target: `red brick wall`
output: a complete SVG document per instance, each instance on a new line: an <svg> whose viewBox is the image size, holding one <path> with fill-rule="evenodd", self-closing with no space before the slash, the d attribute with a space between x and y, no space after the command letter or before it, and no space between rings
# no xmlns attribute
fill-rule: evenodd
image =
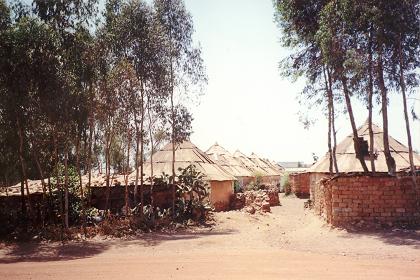
<svg viewBox="0 0 420 280"><path fill-rule="evenodd" d="M291 186L291 189L292 193L296 194L297 197L308 197L310 192L309 190L310 188L310 183L309 185L310 179L310 173L293 173L289 175L289 182Z"/></svg>
<svg viewBox="0 0 420 280"><path fill-rule="evenodd" d="M412 183L411 177L393 177L387 176L375 177L359 175L357 176L341 176L322 181L318 185L313 188L313 200L315 212L323 217L330 223L334 225L345 225L363 220L369 223L387 224L392 223L420 223L420 214L416 205L416 193ZM420 186L420 177L416 183Z"/></svg>

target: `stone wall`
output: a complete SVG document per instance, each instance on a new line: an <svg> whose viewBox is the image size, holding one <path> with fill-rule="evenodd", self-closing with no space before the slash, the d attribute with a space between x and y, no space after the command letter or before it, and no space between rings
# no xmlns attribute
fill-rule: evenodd
<svg viewBox="0 0 420 280"><path fill-rule="evenodd" d="M377 176L354 175L356 176L340 176L329 179L321 180L312 190L312 198L314 210L317 214L323 217L331 224L337 226L344 226L361 221L370 223L391 225L401 223L406 223L415 224L420 223L420 214L417 207L416 200L416 192L413 186L411 178L407 176L403 177ZM419 177L416 184L420 185L420 179Z"/></svg>
<svg viewBox="0 0 420 280"><path fill-rule="evenodd" d="M310 191L310 173L293 173L289 175L289 183L291 187L291 191L298 197L309 197Z"/></svg>

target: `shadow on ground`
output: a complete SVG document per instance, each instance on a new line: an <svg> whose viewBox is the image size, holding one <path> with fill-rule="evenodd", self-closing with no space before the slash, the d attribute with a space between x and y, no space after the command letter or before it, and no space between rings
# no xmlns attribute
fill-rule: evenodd
<svg viewBox="0 0 420 280"><path fill-rule="evenodd" d="M355 236L363 235L367 236L372 237L383 242L387 244L399 246L407 246L411 247L415 249L420 249L420 229L401 229L395 228L397 229L368 230L361 230L347 229L348 235L342 236L344 238L351 238Z"/></svg>
<svg viewBox="0 0 420 280"><path fill-rule="evenodd" d="M166 242L181 240L198 239L206 236L217 235L228 235L237 232L233 230L215 231L217 230L207 229L196 232L188 231L169 233L148 233L129 238L125 240L119 239L92 240L82 241L73 241L66 243L55 242L51 243L41 242L33 242L17 243L4 246L0 251L0 264L6 264L22 262L38 262L61 261L89 258L100 254L112 248L122 248L130 246L138 246L147 247L156 246Z"/></svg>

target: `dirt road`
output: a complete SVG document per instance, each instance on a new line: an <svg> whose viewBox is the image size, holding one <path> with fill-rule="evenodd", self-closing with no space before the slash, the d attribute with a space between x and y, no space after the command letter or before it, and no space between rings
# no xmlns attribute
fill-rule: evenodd
<svg viewBox="0 0 420 280"><path fill-rule="evenodd" d="M146 234L131 240L93 240L86 242L74 242L65 245L44 243L40 244L22 244L0 248L0 279L199 279L387 279L420 279L420 231L404 231L400 230L363 233L351 233L343 230L331 229L309 211L303 210L303 201L291 198L282 198L282 206L273 208L271 214L252 216L238 211L215 214L215 227L174 234Z"/></svg>

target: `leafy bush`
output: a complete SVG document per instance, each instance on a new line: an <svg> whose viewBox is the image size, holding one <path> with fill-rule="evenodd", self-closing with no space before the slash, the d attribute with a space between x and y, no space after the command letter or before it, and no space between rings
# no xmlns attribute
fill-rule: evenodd
<svg viewBox="0 0 420 280"><path fill-rule="evenodd" d="M234 183L234 192L237 193L243 192L243 190L241 184L239 183L240 182L235 180Z"/></svg>
<svg viewBox="0 0 420 280"><path fill-rule="evenodd" d="M289 180L289 175L287 174L281 179L283 179L282 186L282 188L286 196L291 194L291 186Z"/></svg>
<svg viewBox="0 0 420 280"><path fill-rule="evenodd" d="M68 187L69 215L69 223L72 225L81 223L81 219L82 203L86 206L86 201L82 201L80 190L79 179L77 172L77 170L74 166L70 165L68 167ZM53 174L58 174L59 182L63 189L57 189L56 187L57 181L56 177L51 178L52 192L52 200L53 210L56 217L61 215L60 211L64 206L64 190L65 172L65 168L63 164L59 164L55 169ZM60 203L63 203L62 207L60 207Z"/></svg>
<svg viewBox="0 0 420 280"><path fill-rule="evenodd" d="M199 171L197 171L195 165L190 165L183 169L179 167L180 174L178 177L178 186L179 198L177 204L176 217L182 220L189 219L198 220L202 221L206 219L207 213L210 209L210 204L208 198L208 184L204 179L204 175Z"/></svg>

